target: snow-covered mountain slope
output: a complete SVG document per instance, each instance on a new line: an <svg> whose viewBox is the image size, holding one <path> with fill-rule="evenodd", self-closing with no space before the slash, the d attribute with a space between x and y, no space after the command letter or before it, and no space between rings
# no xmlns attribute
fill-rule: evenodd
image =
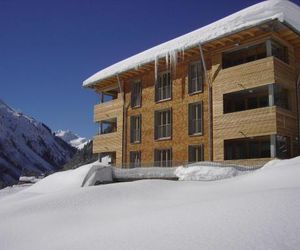
<svg viewBox="0 0 300 250"><path fill-rule="evenodd" d="M69 161L76 151L75 149L61 139L53 135L51 130L44 124L36 120L16 111L0 100L0 181L4 182L7 186L16 183L21 174L32 173L38 174L55 171L61 168L65 163Z"/></svg>
<svg viewBox="0 0 300 250"><path fill-rule="evenodd" d="M157 180L139 181L80 188L83 178L92 165L87 165L81 168L54 174L45 178L36 184L20 192L2 197L0 201L0 240L1 250L20 249L26 250L43 249L187 249L227 249L236 250L270 249L274 250L289 249L299 249L300 239L300 157L294 159L270 162L267 166L248 174L216 181L171 181Z"/></svg>
<svg viewBox="0 0 300 250"><path fill-rule="evenodd" d="M59 137L65 141L66 142L70 144L71 146L76 148L80 150L88 143L88 139L81 137L74 133L68 130L59 130L55 132L54 131L55 136Z"/></svg>

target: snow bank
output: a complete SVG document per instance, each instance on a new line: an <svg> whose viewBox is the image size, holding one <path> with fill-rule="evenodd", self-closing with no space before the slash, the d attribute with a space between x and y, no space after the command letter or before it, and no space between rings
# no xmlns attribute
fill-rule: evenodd
<svg viewBox="0 0 300 250"><path fill-rule="evenodd" d="M88 86L112 76L116 75L122 72L136 68L144 64L155 61L159 58L174 58L177 52L184 52L185 49L199 45L209 41L259 24L268 21L277 19L282 22L286 22L300 32L300 7L292 2L283 0L271 0L269 1L265 1L249 7L213 23L204 27L164 43L147 50L117 63L98 72L83 82L83 86L87 87Z"/></svg>
<svg viewBox="0 0 300 250"><path fill-rule="evenodd" d="M234 167L205 166L201 166L193 165L195 166L185 167L178 167L175 172L175 175L182 181L211 181L229 178L248 173L251 171L240 170Z"/></svg>
<svg viewBox="0 0 300 250"><path fill-rule="evenodd" d="M299 249L300 239L300 157L291 160L271 162L269 166L255 171L251 174L239 176L214 182L180 182L161 180L148 180L90 187L69 189L64 192L53 192L46 195L35 195L27 192L27 197L21 197L21 192L10 196L10 199L1 199L0 206L0 250L20 249L24 250L47 249L55 250L66 249L172 249L226 249L237 250L270 249L274 250L289 249Z"/></svg>
<svg viewBox="0 0 300 250"><path fill-rule="evenodd" d="M88 164L73 170L71 170L59 172L52 174L41 180L24 191L24 192L43 193L50 193L60 191L62 191L75 188L80 188L82 184L84 179L89 171L93 166L96 162L90 164Z"/></svg>

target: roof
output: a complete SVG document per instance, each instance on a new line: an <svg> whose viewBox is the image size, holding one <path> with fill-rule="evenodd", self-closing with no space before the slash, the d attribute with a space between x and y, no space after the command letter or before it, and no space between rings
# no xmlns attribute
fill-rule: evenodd
<svg viewBox="0 0 300 250"><path fill-rule="evenodd" d="M99 71L84 81L82 86L88 87L96 83L123 72L137 68L142 65L155 61L159 58L169 56L173 57L175 53L182 51L224 36L236 32L255 26L267 21L276 20L289 25L300 33L300 7L297 5L287 0L269 0L254 5L226 17L201 28L161 44L112 65Z"/></svg>

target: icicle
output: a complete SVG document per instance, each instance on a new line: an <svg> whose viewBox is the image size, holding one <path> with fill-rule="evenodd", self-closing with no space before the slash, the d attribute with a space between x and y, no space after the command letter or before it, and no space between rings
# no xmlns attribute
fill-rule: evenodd
<svg viewBox="0 0 300 250"><path fill-rule="evenodd" d="M181 54L184 62L185 56L185 48L183 46L181 49Z"/></svg>
<svg viewBox="0 0 300 250"><path fill-rule="evenodd" d="M173 50L169 52L170 54L170 61L171 67L169 68L173 69L174 67L174 72L176 72L177 60L177 51L175 50Z"/></svg>
<svg viewBox="0 0 300 250"><path fill-rule="evenodd" d="M156 55L155 60L155 65L154 69L155 79L155 85L157 83L158 69L158 58Z"/></svg>
<svg viewBox="0 0 300 250"><path fill-rule="evenodd" d="M169 69L169 53L167 52L165 56L167 69Z"/></svg>

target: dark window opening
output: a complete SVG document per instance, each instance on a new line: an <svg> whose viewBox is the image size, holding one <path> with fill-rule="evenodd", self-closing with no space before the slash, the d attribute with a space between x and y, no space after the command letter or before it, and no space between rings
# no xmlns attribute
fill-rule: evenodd
<svg viewBox="0 0 300 250"><path fill-rule="evenodd" d="M288 56L288 48L282 45L277 42L276 43L273 39L271 42L272 50L272 55L277 58L286 63L290 62L289 61Z"/></svg>
<svg viewBox="0 0 300 250"><path fill-rule="evenodd" d="M166 100L171 98L172 87L171 80L171 76L170 72L164 72L158 75L158 77L157 82L155 86L155 100L157 101Z"/></svg>
<svg viewBox="0 0 300 250"><path fill-rule="evenodd" d="M137 115L139 116L131 116L130 119L130 142L133 143L137 143L141 142L141 115Z"/></svg>
<svg viewBox="0 0 300 250"><path fill-rule="evenodd" d="M113 133L117 131L117 120L118 119L114 118L113 119L102 121L99 122L99 133L100 135L103 134Z"/></svg>
<svg viewBox="0 0 300 250"><path fill-rule="evenodd" d="M241 90L243 91L234 92L226 94L223 95L223 107L224 113L228 113L242 111L252 109L260 108L269 106L269 100L268 85L251 89Z"/></svg>
<svg viewBox="0 0 300 250"><path fill-rule="evenodd" d="M112 90L104 92L101 93L100 98L100 103L103 103L108 102L114 100L118 98L119 90L115 89L117 90Z"/></svg>
<svg viewBox="0 0 300 250"><path fill-rule="evenodd" d="M156 149L154 150L155 166L160 167L171 167L172 165L172 150L170 149Z"/></svg>
<svg viewBox="0 0 300 250"><path fill-rule="evenodd" d="M141 152L139 151L131 151L130 154L130 168L142 167L141 166Z"/></svg>
<svg viewBox="0 0 300 250"><path fill-rule="evenodd" d="M227 52L223 53L222 61L223 69L231 67L250 62L264 58L268 57L267 56L266 43L263 43L256 45L239 49L231 52Z"/></svg>
<svg viewBox="0 0 300 250"><path fill-rule="evenodd" d="M135 82L132 84L131 97L131 105L132 109L134 107L140 107L141 105L141 82Z"/></svg>
<svg viewBox="0 0 300 250"><path fill-rule="evenodd" d="M243 138L238 139L226 140L224 142L224 156L225 160L251 159L258 158L270 158L271 154L270 147L270 136L261 136L263 137Z"/></svg>
<svg viewBox="0 0 300 250"><path fill-rule="evenodd" d="M188 85L188 93L190 94L203 91L203 83L204 79L203 68L201 62L194 62L196 63L191 63L189 66Z"/></svg>
<svg viewBox="0 0 300 250"><path fill-rule="evenodd" d="M224 52L222 56L222 65L223 69L239 65L257 60L265 58L269 56L273 56L277 58L286 63L290 62L289 61L288 54L288 48L273 40L269 40L265 42L260 44L247 47L239 48L233 51Z"/></svg>
<svg viewBox="0 0 300 250"><path fill-rule="evenodd" d="M204 160L204 149L203 145L189 145L188 150L188 160L190 163L202 161Z"/></svg>
<svg viewBox="0 0 300 250"><path fill-rule="evenodd" d="M168 138L172 137L171 136L172 126L172 119L171 117L172 113L170 109L169 110L157 111L155 111L155 139Z"/></svg>
<svg viewBox="0 0 300 250"><path fill-rule="evenodd" d="M291 150L290 143L291 145L290 138L286 136L282 136L278 135L276 137L276 157L282 159L286 159L291 157Z"/></svg>
<svg viewBox="0 0 300 250"><path fill-rule="evenodd" d="M288 110L290 106L289 105L289 93L287 89L285 89L279 85L277 84L275 84L274 91L274 101L275 105Z"/></svg>
<svg viewBox="0 0 300 250"><path fill-rule="evenodd" d="M193 103L189 104L188 109L189 118L188 131L189 135L203 134L202 133L202 103L200 102L198 103Z"/></svg>

